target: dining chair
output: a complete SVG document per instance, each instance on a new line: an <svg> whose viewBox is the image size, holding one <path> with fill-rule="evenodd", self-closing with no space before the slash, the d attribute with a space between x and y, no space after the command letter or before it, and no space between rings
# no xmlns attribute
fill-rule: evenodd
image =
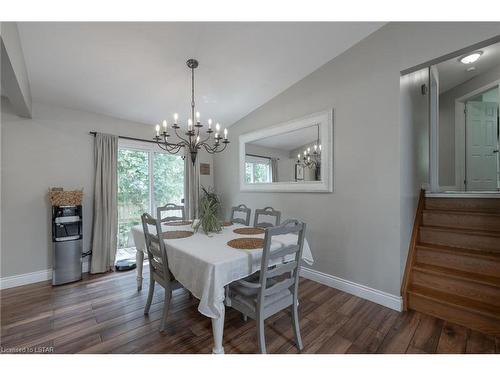
<svg viewBox="0 0 500 375"><path fill-rule="evenodd" d="M265 228L274 226L278 226L280 223L281 216L281 212L273 209L272 207L266 207L263 209L257 209L255 210L254 221L254 227L258 227ZM273 223L266 221L259 221L259 217L263 217L261 216L266 216L269 221L270 217L274 219L274 223Z"/></svg>
<svg viewBox="0 0 500 375"><path fill-rule="evenodd" d="M233 223L239 223L244 225L249 226L250 223L251 209L246 206L247 205L241 204L239 205L231 208L231 217L230 221ZM234 215L237 213L243 213L245 216L245 218L237 217Z"/></svg>
<svg viewBox="0 0 500 375"><path fill-rule="evenodd" d="M185 210L184 206L171 203L167 203L165 206L161 206L157 208L157 217L160 221L161 223L171 221L181 220L185 220ZM170 211L176 211L178 215L179 210L181 214L181 216L169 216L162 217L162 213L166 212L168 216L169 210Z"/></svg>
<svg viewBox="0 0 500 375"><path fill-rule="evenodd" d="M164 289L164 304L162 318L160 327L160 331L164 331L168 314L170 302L172 297L172 290L181 286L169 270L168 261L165 244L162 239L161 222L145 212L141 217L145 239L150 268L150 278L149 291L146 304L144 311L145 316L149 313L150 308L154 294L155 283L160 284ZM151 233L150 227L155 227L155 233Z"/></svg>
<svg viewBox="0 0 500 375"><path fill-rule="evenodd" d="M298 312L298 293L300 260L302 255L306 224L294 219L289 219L278 226L266 229L260 272L252 275L245 279L236 281L229 285L226 304L242 313L242 314L256 320L258 337L259 349L262 354L266 353L264 326L265 319L291 306L293 328L297 347L302 351L303 345L301 339ZM271 250L273 237L287 234L297 234L297 243ZM287 258L287 262L280 261Z"/></svg>

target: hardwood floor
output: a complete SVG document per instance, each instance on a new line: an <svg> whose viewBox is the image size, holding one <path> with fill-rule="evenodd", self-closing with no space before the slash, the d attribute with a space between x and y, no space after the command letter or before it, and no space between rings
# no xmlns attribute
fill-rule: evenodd
<svg viewBox="0 0 500 375"><path fill-rule="evenodd" d="M47 350L57 353L210 353L212 345L211 320L198 313L196 300L184 290L175 291L166 333L162 334L158 332L162 303L162 289L158 287L149 316L144 316L143 309L147 294L148 276L140 293L136 291L135 272L127 272L85 277L83 281L53 288L48 282L34 284L1 291L1 346L4 353L16 348L29 352ZM500 353L500 339L413 311L400 313L376 304L302 278L300 286L300 321L305 353ZM255 353L257 349L255 322L244 322L238 313L228 307L226 313L224 344L226 353ZM266 339L268 353L296 353L289 312L280 312L266 321Z"/></svg>

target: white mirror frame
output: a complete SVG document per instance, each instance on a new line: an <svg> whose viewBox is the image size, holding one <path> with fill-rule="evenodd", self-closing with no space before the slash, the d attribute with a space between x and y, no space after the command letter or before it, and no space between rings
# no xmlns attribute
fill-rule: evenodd
<svg viewBox="0 0 500 375"><path fill-rule="evenodd" d="M324 193L333 192L333 109L316 113L297 119L265 128L252 132L240 135L239 140L239 158L240 180L240 191L249 192L320 192ZM321 160L321 181L281 182L248 184L245 180L245 161L246 157L245 146L246 144L260 139L278 135L310 126L319 124L320 138L322 147Z"/></svg>

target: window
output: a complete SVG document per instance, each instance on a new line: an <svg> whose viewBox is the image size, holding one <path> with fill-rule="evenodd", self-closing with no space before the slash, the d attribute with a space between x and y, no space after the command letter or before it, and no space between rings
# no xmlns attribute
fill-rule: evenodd
<svg viewBox="0 0 500 375"><path fill-rule="evenodd" d="M265 157L255 156L246 155L245 166L245 178L247 183L268 183L272 182L272 178L271 159Z"/></svg>
<svg viewBox="0 0 500 375"><path fill-rule="evenodd" d="M183 203L184 193L184 162L181 156L169 154L159 151L155 144L145 144L137 142L120 142L118 154L118 193L117 197L118 209L118 238L117 245L118 249L128 247L128 236L132 226L140 224L140 217L145 211L155 216L156 208L167 203L174 203L179 204Z"/></svg>

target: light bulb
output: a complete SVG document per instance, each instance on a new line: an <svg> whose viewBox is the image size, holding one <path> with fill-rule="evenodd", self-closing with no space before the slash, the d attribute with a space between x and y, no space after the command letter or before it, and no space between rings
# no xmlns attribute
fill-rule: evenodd
<svg viewBox="0 0 500 375"><path fill-rule="evenodd" d="M224 139L228 140L227 139L228 131L226 127L224 130Z"/></svg>
<svg viewBox="0 0 500 375"><path fill-rule="evenodd" d="M321 144L320 143L319 148L320 152L322 148Z"/></svg>
<svg viewBox="0 0 500 375"><path fill-rule="evenodd" d="M167 128L167 126L168 124L166 120L163 120L163 128L165 132Z"/></svg>
<svg viewBox="0 0 500 375"><path fill-rule="evenodd" d="M314 147L314 151L317 151L317 146L315 143Z"/></svg>
<svg viewBox="0 0 500 375"><path fill-rule="evenodd" d="M219 132L220 130L220 124L218 123L216 123L216 131Z"/></svg>
<svg viewBox="0 0 500 375"><path fill-rule="evenodd" d="M195 116L196 114L196 119L199 120L200 120L200 114L201 113L197 112L196 112Z"/></svg>
<svg viewBox="0 0 500 375"><path fill-rule="evenodd" d="M212 121L212 119L208 119L207 124L208 122L208 129L211 129Z"/></svg>
<svg viewBox="0 0 500 375"><path fill-rule="evenodd" d="M300 161L301 156L300 152L297 156Z"/></svg>
<svg viewBox="0 0 500 375"><path fill-rule="evenodd" d="M178 114L176 113L174 113L173 118L174 118L174 122L177 123L178 118Z"/></svg>
<svg viewBox="0 0 500 375"><path fill-rule="evenodd" d="M160 126L159 124L156 124L155 128L156 132L156 135L159 136Z"/></svg>

